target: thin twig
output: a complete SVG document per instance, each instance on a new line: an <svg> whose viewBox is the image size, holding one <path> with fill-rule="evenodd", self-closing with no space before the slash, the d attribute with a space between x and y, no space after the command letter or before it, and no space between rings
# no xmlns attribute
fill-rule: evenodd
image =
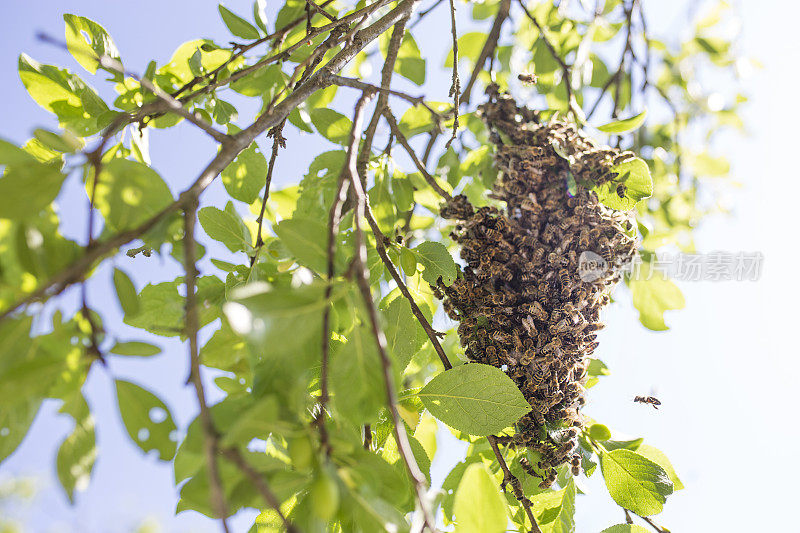
<svg viewBox="0 0 800 533"><path fill-rule="evenodd" d="M521 483L511 472L497 444L497 437L490 434L487 438L504 475L503 482L503 486L510 484L516 498L521 504L531 524L531 533L542 533L532 512L532 505L530 500L524 496Z"/></svg>
<svg viewBox="0 0 800 533"><path fill-rule="evenodd" d="M190 366L189 381L193 384L200 412L200 419L204 437L203 447L208 473L211 506L217 518L221 520L222 529L227 533L229 530L226 519L228 512L224 491L218 468L218 436L207 404L200 371L200 363L198 339L200 324L196 303L196 282L198 275L196 264L195 237L196 212L198 205L196 201L186 206L184 214L184 249L186 297L185 306L185 314L186 334L188 338Z"/></svg>
<svg viewBox="0 0 800 533"><path fill-rule="evenodd" d="M281 505L278 499L262 476L249 464L237 449L231 448L223 451L224 456L233 462L250 480L266 502L277 514L284 526L287 533L298 533L298 529L286 516L281 510Z"/></svg>
<svg viewBox="0 0 800 533"><path fill-rule="evenodd" d="M554 46L548 38L544 28L537 20L533 14L528 10L523 0L517 0L526 15L538 30L541 38L553 59L558 63L562 72L562 81L566 89L568 106L568 111L576 117L580 117L581 113L576 109L577 104L573 94L571 68L556 50Z"/></svg>
<svg viewBox="0 0 800 533"><path fill-rule="evenodd" d="M471 93L481 71L482 72L487 59L494 54L499 39L503 24L508 17L510 12L511 0L501 0L500 4L491 29L475 64L471 75L460 99L462 103L470 103Z"/></svg>
<svg viewBox="0 0 800 533"><path fill-rule="evenodd" d="M44 297L57 295L70 286L81 281L97 260L102 259L130 241L140 237L169 216L183 208L189 202L196 201L219 174L226 167L259 135L283 121L292 111L316 91L330 85L329 76L338 71L360 51L398 20L412 11L418 0L402 0L397 7L357 34L359 38L354 40L351 46L342 50L271 110L265 112L250 126L231 137L231 141L225 144L188 189L184 190L178 199L136 227L114 235L105 241L96 243L93 248L70 265L52 277L31 293L21 298L0 313L0 322L20 308ZM124 113L106 129L111 131L128 121L130 116ZM151 106L147 110L162 109L158 106ZM147 107L143 105L139 113Z"/></svg>
<svg viewBox="0 0 800 533"><path fill-rule="evenodd" d="M440 334L433 329L431 325L418 306L396 268L387 254L385 244L389 240L381 231L368 206L366 213L367 220L375 237L376 243L376 248L379 256L405 298L409 301L412 312L424 329L443 365L446 371L453 367L452 366L438 338Z"/></svg>
<svg viewBox="0 0 800 533"><path fill-rule="evenodd" d="M314 12L318 13L332 22L336 22L338 20L333 16L325 11L318 5L312 0L306 0L306 5L311 8Z"/></svg>
<svg viewBox="0 0 800 533"><path fill-rule="evenodd" d="M437 532L435 518L427 500L427 481L417 464L410 447L404 424L397 409L397 395L394 387L391 362L388 356L386 338L380 326L369 283L369 272L366 262L366 249L364 236L361 227L361 220L365 215L368 200L357 171L357 152L360 135L364 107L374 93L364 93L356 105L348 148L348 156L345 164L347 176L356 198L356 211L354 215L355 252L354 257L355 275L370 321L373 334L381 361L383 378L386 392L387 407L393 423L397 449L414 483L417 498L424 520L425 526L432 532Z"/></svg>
<svg viewBox="0 0 800 533"><path fill-rule="evenodd" d="M428 172L424 165L416 154L405 136L400 129L398 124L392 113L388 106L383 109L383 114L391 128L392 132L406 151L425 180L440 196L446 200L452 200L452 196L440 186Z"/></svg>
<svg viewBox="0 0 800 533"><path fill-rule="evenodd" d="M329 79L333 84L358 89L362 91L367 90L371 90L396 96L414 105L422 105L434 115L439 115L439 113L428 105L425 101L423 96L415 96L399 91L382 87L353 78L346 77L338 75L331 75Z"/></svg>
<svg viewBox="0 0 800 533"><path fill-rule="evenodd" d="M266 208L268 202L271 184L275 163L279 148L285 148L285 139L282 134L282 131L285 121L272 129L270 133L273 137L273 145L265 179L265 191L257 221L257 236L254 254L251 258L250 263L251 269L256 262L261 249L264 243L262 235L262 231Z"/></svg>
<svg viewBox="0 0 800 533"><path fill-rule="evenodd" d="M224 144L230 140L229 136L215 129L197 113L193 113L186 109L181 102L156 86L147 79L124 69L119 61L108 56L104 55L97 58L94 54L85 53L88 57L98 60L100 67L133 78L143 87L151 92L167 106L168 110L184 118L208 134L218 142ZM36 36L43 42L54 45L68 51L67 43L52 37L44 33L40 33Z"/></svg>
<svg viewBox="0 0 800 533"><path fill-rule="evenodd" d="M445 145L446 150L456 138L459 125L459 114L461 91L461 87L458 69L458 37L457 35L455 5L454 0L449 0L450 4L451 24L451 29L453 48L453 58L452 81L449 93L449 96L453 97L454 102L453 111L454 119L452 135Z"/></svg>

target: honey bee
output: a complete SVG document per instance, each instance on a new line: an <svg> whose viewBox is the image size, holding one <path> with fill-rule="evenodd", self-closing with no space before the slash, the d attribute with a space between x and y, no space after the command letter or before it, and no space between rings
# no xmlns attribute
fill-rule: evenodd
<svg viewBox="0 0 800 533"><path fill-rule="evenodd" d="M658 406L662 404L656 397L652 396L637 396L634 398L634 402L653 405L654 409L658 409Z"/></svg>
<svg viewBox="0 0 800 533"><path fill-rule="evenodd" d="M538 80L538 78L535 74L525 73L520 73L518 76L518 80L524 83L525 84L536 84Z"/></svg>
<svg viewBox="0 0 800 533"><path fill-rule="evenodd" d="M571 456L571 471L574 476L579 476L581 469L581 457L578 453Z"/></svg>
<svg viewBox="0 0 800 533"><path fill-rule="evenodd" d="M547 321L549 317L548 313L546 311L542 305L539 301L535 301L530 305L529 310L530 314L535 318L541 321Z"/></svg>

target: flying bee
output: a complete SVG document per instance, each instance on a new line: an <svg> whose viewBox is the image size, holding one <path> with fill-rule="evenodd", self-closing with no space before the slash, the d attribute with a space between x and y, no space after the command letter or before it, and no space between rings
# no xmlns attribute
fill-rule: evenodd
<svg viewBox="0 0 800 533"><path fill-rule="evenodd" d="M652 396L637 396L634 398L634 402L653 405L654 409L658 409L658 406L662 404L656 397Z"/></svg>
<svg viewBox="0 0 800 533"><path fill-rule="evenodd" d="M539 78L534 74L526 73L520 73L518 76L518 80L522 82L529 85L536 84Z"/></svg>

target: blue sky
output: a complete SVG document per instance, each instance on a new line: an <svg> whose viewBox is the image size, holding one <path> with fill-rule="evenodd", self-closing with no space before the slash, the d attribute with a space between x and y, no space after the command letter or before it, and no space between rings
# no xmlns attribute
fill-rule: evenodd
<svg viewBox="0 0 800 533"><path fill-rule="evenodd" d="M744 83L751 100L745 115L751 135L746 138L723 137L715 147L732 159L734 177L742 186L732 192L733 214L707 221L696 234L699 251L761 251L766 258L760 282L683 282L687 309L668 314L669 332L653 333L642 328L626 297L609 310L598 353L613 373L590 391L587 414L615 429L639 437L667 452L687 488L671 497L659 521L675 531L785 531L798 471L790 450L800 435L792 420L793 391L800 366L795 330L797 239L793 231L800 189L794 160L798 114L793 104L799 79L793 62L800 54L796 31L800 10L795 4L748 1L736 4L743 14L742 49L765 65ZM158 339L165 353L146 363L114 359L108 370L93 368L85 391L97 418L100 453L90 487L70 507L55 480L54 456L71 423L56 414L57 404L45 404L21 448L1 467L0 481L14 475L35 477L40 491L31 502L0 510L29 525L30 531L130 531L150 516L167 531L218 531L218 527L193 511L174 516L175 493L170 465L142 455L130 441L117 415L111 375L144 384L169 403L179 427L185 427L196 411L191 391L183 385L186 374L186 351L177 342ZM142 71L151 58L164 63L180 43L202 36L227 40L214 2L152 1L39 0L34 5L17 2L5 7L0 24L0 71L6 80L0 87L0 136L22 143L35 127L53 125L52 118L28 97L17 76L17 54L22 50L42 62L78 66L64 53L34 40L37 30L63 36L62 12L73 12L100 22L111 33L129 69ZM151 139L154 166L176 192L192 181L215 148L207 139L187 127L154 134ZM596 532L620 520L621 513L608 496L598 475L589 481L590 494L578 499L578 532ZM303 176L311 156L330 147L308 135L291 138L275 172L278 187ZM174 262L133 262L122 256L113 262L131 273L138 287L153 279L170 279L180 272ZM107 316L112 329L123 336L134 332L121 325L106 266L93 286L94 302ZM84 205L74 176L61 200L70 235L82 235ZM651 27L657 32L680 31L679 8L651 2ZM631 397L655 389L664 406L657 412L632 404ZM449 34L439 31L441 42L433 42L429 60L440 64ZM441 452L434 471L440 476L459 451ZM217 183L202 198L205 204L219 204L223 191ZM250 13L250 0L236 0L225 4L240 13ZM234 522L236 531L246 530L251 512ZM449 82L441 82L435 99L445 99ZM419 34L437 30L433 23Z"/></svg>

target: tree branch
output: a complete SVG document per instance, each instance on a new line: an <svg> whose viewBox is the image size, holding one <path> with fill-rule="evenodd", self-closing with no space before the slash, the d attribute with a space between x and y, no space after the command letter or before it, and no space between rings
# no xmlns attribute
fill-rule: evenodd
<svg viewBox="0 0 800 533"><path fill-rule="evenodd" d="M229 138L228 142L222 144L221 149L189 188L182 192L177 200L137 227L119 233L95 246L71 265L51 278L33 292L14 303L0 314L0 322L19 308L48 295L57 295L72 284L81 281L97 260L102 259L123 245L141 236L167 217L183 208L189 201L195 201L220 173L225 168L259 135L283 121L289 113L317 90L326 87L332 83L329 78L365 47L398 20L411 12L419 0L402 0L398 6L367 28L358 32L351 45L342 50L323 67L313 74L281 102L261 115L252 125ZM389 0L380 0L368 7L385 4ZM146 107L142 107L137 115ZM153 107L148 110L161 108Z"/></svg>
<svg viewBox="0 0 800 533"><path fill-rule="evenodd" d="M427 501L427 481L417 464L410 447L404 424L397 409L397 396L394 387L390 360L387 353L385 336L380 326L369 283L369 273L366 263L366 249L364 237L361 227L361 219L365 216L368 203L365 191L358 176L356 151L360 137L361 125L365 105L374 93L364 93L356 105L349 143L347 160L343 169L354 191L356 199L356 211L354 215L355 239L355 275L370 321L373 334L381 361L388 409L394 426L395 439L399 453L414 483L417 498L424 520L425 526L432 532L436 531L435 518Z"/></svg>
<svg viewBox="0 0 800 533"><path fill-rule="evenodd" d="M500 4L491 29L476 62L472 73L461 97L461 103L470 103L471 93L480 73L483 69L487 59L494 54L499 39L503 24L508 17L510 12L511 0L501 0ZM454 111L458 114L458 109Z"/></svg>
<svg viewBox="0 0 800 533"><path fill-rule="evenodd" d="M452 368L452 366L438 339L439 333L434 330L424 315L400 276L396 268L387 254L385 244L389 240L381 231L371 212L371 209L367 205L366 217L376 240L376 248L379 256L405 298L409 301L412 312L424 329L443 365L446 371Z"/></svg>
<svg viewBox="0 0 800 533"><path fill-rule="evenodd" d="M409 143L407 139L400 129L389 107L388 106L383 109L383 114L389 124L393 134L401 144L410 157L425 180L441 197L448 201L452 199L451 195L441 187L427 171L424 165L420 160Z"/></svg>
<svg viewBox="0 0 800 533"><path fill-rule="evenodd" d="M486 437L504 474L503 485L510 484L516 498L522 505L532 527L531 533L542 533L532 512L531 501L525 497L519 479L512 474L502 454L499 449L497 442L497 436L491 435Z"/></svg>
<svg viewBox="0 0 800 533"><path fill-rule="evenodd" d="M196 201L187 205L184 212L184 249L186 297L185 308L185 317L186 333L189 343L190 372L188 381L193 384L200 412L199 416L204 436L203 448L208 471L211 507L216 515L221 521L223 531L228 533L229 529L226 520L228 511L217 462L218 448L218 438L206 399L200 371L198 336L200 325L196 304L196 280L199 274L196 267L195 236L196 213L198 205Z"/></svg>
<svg viewBox="0 0 800 533"><path fill-rule="evenodd" d="M267 483L263 478L245 459L237 449L226 449L222 453L237 466L250 480L259 492L266 503L272 507L282 522L287 533L298 533L298 529L285 515L280 508L280 502Z"/></svg>

